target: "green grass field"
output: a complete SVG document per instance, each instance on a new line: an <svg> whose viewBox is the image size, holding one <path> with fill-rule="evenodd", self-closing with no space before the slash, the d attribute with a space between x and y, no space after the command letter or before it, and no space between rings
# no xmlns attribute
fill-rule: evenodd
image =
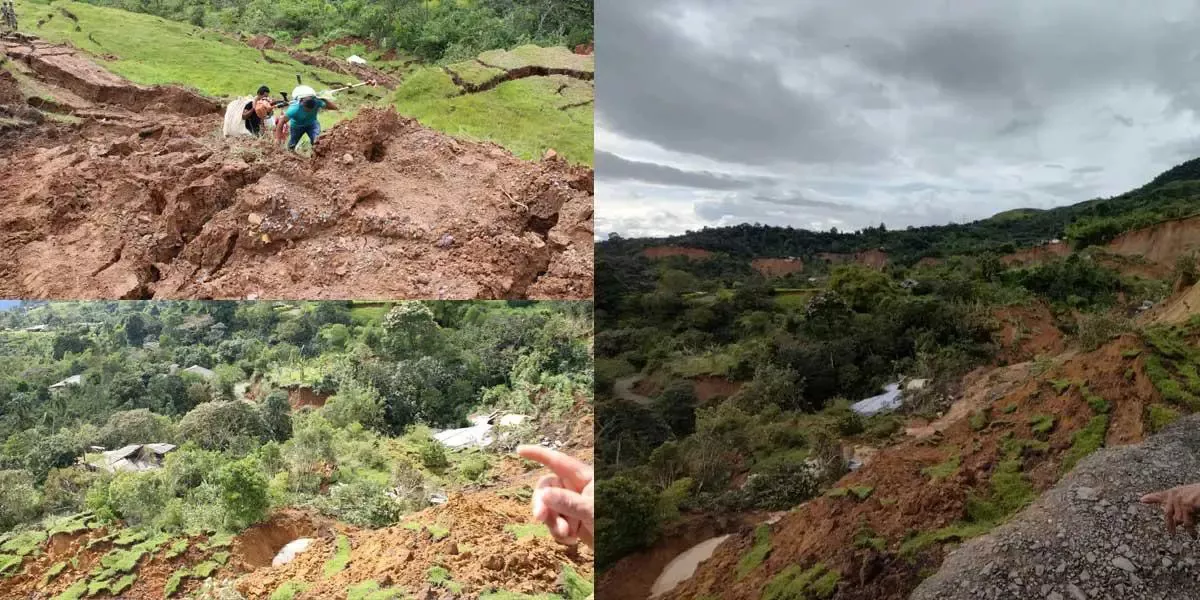
<svg viewBox="0 0 1200 600"><path fill-rule="evenodd" d="M15 0L22 31L56 43L69 43L98 57L97 62L117 74L144 85L171 84L188 87L218 99L252 95L259 85L266 84L276 93L295 87L297 72L318 91L327 88L317 81L348 82L352 77L301 64L281 51L266 51L277 64L268 63L258 51L227 35L148 15L68 1ZM389 99L385 89L365 87L334 96L344 110L321 113L323 130L355 115L364 106L391 103L402 113L431 127L460 138L496 142L524 159L537 159L550 147L572 162L592 164L593 109L590 104L565 108L592 99L591 84L562 76L529 78L505 83L487 92L462 96L440 67L428 66L412 70ZM563 48L551 49L526 46L509 51L497 50L483 55L507 68L530 63L589 70L594 63L593 57L580 57ZM363 51L368 60L380 56L361 47L333 48L329 54L340 57ZM481 68L470 74L472 80L497 71ZM60 9L70 11L79 21L70 20Z"/></svg>

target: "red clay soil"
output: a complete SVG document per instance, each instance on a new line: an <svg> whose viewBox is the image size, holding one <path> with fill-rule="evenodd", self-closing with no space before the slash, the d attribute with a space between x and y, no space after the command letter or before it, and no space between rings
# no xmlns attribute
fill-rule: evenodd
<svg viewBox="0 0 1200 600"><path fill-rule="evenodd" d="M464 592L472 595L491 588L531 594L556 592L562 564L570 564L584 577L592 575L592 554L584 547L566 548L545 537L520 540L505 527L529 520L528 504L485 493L452 496L445 504L404 519L411 527L397 526L376 530L346 531L351 547L350 562L345 570L326 577L324 570L336 547L336 539L321 537L289 564L256 570L252 576L243 578L238 583L239 590L249 599L267 598L280 586L289 581L306 581L311 586L296 599L343 598L349 586L373 579L384 586L399 586L411 592L428 588L428 570L436 565L447 569L454 581L463 584ZM425 526L439 524L450 529L446 537L436 541Z"/></svg>
<svg viewBox="0 0 1200 600"><path fill-rule="evenodd" d="M657 246L645 248L642 253L648 258L653 259L658 259L676 256L684 256L693 259L708 259L713 253L704 249L672 246Z"/></svg>
<svg viewBox="0 0 1200 600"><path fill-rule="evenodd" d="M931 267L935 267L940 265L945 262L943 259L934 257L926 257L919 260L914 266L920 268Z"/></svg>
<svg viewBox="0 0 1200 600"><path fill-rule="evenodd" d="M46 125L20 143L0 146L0 296L36 299L147 298L337 298L582 299L592 297L592 171L557 160L523 162L496 145L459 141L384 109L368 109L325 134L312 160L281 152L265 140L225 140L214 137L223 107L179 88L147 88L119 80L65 47L38 44L35 52L7 45L37 77L92 105L73 112L86 118L79 126Z"/></svg>
<svg viewBox="0 0 1200 600"><path fill-rule="evenodd" d="M1042 302L1037 302L1027 306L1014 306L1004 307L994 312L994 318L1000 326L994 337L1001 347L1000 361L1010 363L1026 361L1044 355L1048 356L1060 354L1065 348L1064 334L1056 325L1048 306Z"/></svg>
<svg viewBox="0 0 1200 600"><path fill-rule="evenodd" d="M1125 233L1112 240L1107 246L1107 250L1116 254L1141 256L1147 261L1173 267L1175 260L1179 257L1200 249L1200 217L1191 217L1161 223L1145 228Z"/></svg>
<svg viewBox="0 0 1200 600"><path fill-rule="evenodd" d="M707 403L718 398L727 398L733 396L742 386L744 382L735 382L719 377L714 377L707 376L703 377L698 377L693 379L694 385L693 391L698 401L702 404Z"/></svg>
<svg viewBox="0 0 1200 600"><path fill-rule="evenodd" d="M833 265L852 263L863 265L876 269L883 269L889 262L889 258L887 254L880 250L874 249L851 254L841 253L819 253L818 257Z"/></svg>
<svg viewBox="0 0 1200 600"><path fill-rule="evenodd" d="M1007 266L1026 266L1044 263L1067 256L1072 252L1068 243L1059 242L1023 249L1011 254L1001 257L1001 261Z"/></svg>
<svg viewBox="0 0 1200 600"><path fill-rule="evenodd" d="M275 513L267 520L244 531L235 538L232 549L231 567L247 572L264 567L270 567L275 556L289 543L300 538L331 538L339 531L352 531L356 529L302 510L289 508Z"/></svg>
<svg viewBox="0 0 1200 600"><path fill-rule="evenodd" d="M319 394L315 392L310 388L305 386L296 386L288 389L288 400L290 405L293 410L297 410L302 407L306 406L319 408L324 406L331 394Z"/></svg>
<svg viewBox="0 0 1200 600"><path fill-rule="evenodd" d="M872 486L873 491L868 499L823 496L799 506L771 528L771 551L765 562L740 581L732 580L738 563L752 545L753 535L747 531L723 543L710 560L701 564L695 576L665 597L684 599L709 595L729 600L757 600L769 580L792 564L805 568L820 562L842 574L837 600L904 600L930 569L936 569L954 543L933 543L911 558L899 556L899 546L908 534L940 529L966 517L966 505L969 495L986 495L1006 436L1026 440L1036 438L1029 423L1036 415L1052 415L1055 427L1044 437L1048 449L1027 448L1022 454L1022 471L1037 492L1049 488L1062 474L1064 453L1072 446L1073 435L1095 415L1076 385L1059 395L1048 382L1056 378L1087 382L1091 392L1111 403L1107 445L1127 444L1141 440L1144 434L1142 419L1145 407L1159 398L1143 371L1141 358L1124 358L1123 352L1140 346L1135 336L1124 336L1094 352L1060 357L1061 362L1039 377L1029 377L992 401L990 422L977 432L965 417L929 439L911 439L881 450L868 465L842 478L834 487ZM959 469L944 478L934 479L921 471L957 456L961 460ZM883 551L858 547L854 537L869 530L869 535L887 540ZM621 573L611 572L604 577L621 578Z"/></svg>
<svg viewBox="0 0 1200 600"><path fill-rule="evenodd" d="M594 41L584 44L577 45L574 49L574 53L580 55L590 55L594 54Z"/></svg>
<svg viewBox="0 0 1200 600"><path fill-rule="evenodd" d="M751 267L766 277L781 277L793 273L801 272L804 268L804 264L802 260L798 258L756 258L751 261Z"/></svg>

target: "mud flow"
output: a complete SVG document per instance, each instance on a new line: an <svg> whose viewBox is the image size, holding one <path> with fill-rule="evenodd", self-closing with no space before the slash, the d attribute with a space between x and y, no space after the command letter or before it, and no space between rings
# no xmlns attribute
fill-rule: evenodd
<svg viewBox="0 0 1200 600"><path fill-rule="evenodd" d="M23 36L0 38L8 71L0 75L0 297L44 298L422 298L463 299L538 298L583 299L592 297L593 172L550 156L537 163L522 161L496 145L455 140L387 109L368 109L324 133L311 159L284 152L265 140L226 140L219 135L224 104L178 87L135 85L107 71L73 49Z"/></svg>

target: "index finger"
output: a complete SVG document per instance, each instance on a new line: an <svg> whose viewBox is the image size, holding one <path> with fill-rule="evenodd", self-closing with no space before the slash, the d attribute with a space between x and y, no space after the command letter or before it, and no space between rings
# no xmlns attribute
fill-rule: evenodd
<svg viewBox="0 0 1200 600"><path fill-rule="evenodd" d="M539 446L533 445L522 445L517 448L518 454L524 458L538 462L548 467L553 471L571 488L576 491L581 490L593 479L593 468L580 461L563 453Z"/></svg>
<svg viewBox="0 0 1200 600"><path fill-rule="evenodd" d="M1166 494L1165 492L1156 492L1154 493L1146 494L1140 498L1140 503L1151 504L1161 504L1165 500Z"/></svg>

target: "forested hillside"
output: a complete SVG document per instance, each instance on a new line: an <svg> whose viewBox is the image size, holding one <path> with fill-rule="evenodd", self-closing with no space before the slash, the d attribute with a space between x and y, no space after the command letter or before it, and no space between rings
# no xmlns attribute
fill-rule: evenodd
<svg viewBox="0 0 1200 600"><path fill-rule="evenodd" d="M1055 239L1065 239L1079 246L1106 243L1123 232L1163 221L1195 215L1200 211L1200 159L1194 159L1170 169L1140 188L1111 198L1091 200L1068 206L1045 210L1027 209L1009 211L975 222L890 230L883 224L856 232L820 232L755 224L703 229L672 237L631 241L614 238L597 256L620 254L624 243L642 247L662 245L692 247L742 257L800 257L809 259L821 253L847 253L881 250L895 263L910 265L923 258L943 258L960 254L976 254L989 251L1003 254Z"/></svg>
<svg viewBox="0 0 1200 600"><path fill-rule="evenodd" d="M710 229L665 239L613 239L597 244L597 363L598 568L605 571L600 585L615 598L643 598L654 589L665 597L903 599L958 542L987 532L1022 510L1076 464L1101 446L1134 443L1186 413L1200 410L1197 283L1200 235L1193 160L1126 195L1053 210L1009 212L977 223L892 231L879 227L855 233L811 232L750 225ZM692 551L686 567L668 563Z"/></svg>
<svg viewBox="0 0 1200 600"><path fill-rule="evenodd" d="M230 32L266 34L281 39L315 38L319 42L351 37L372 41L384 48L427 61L450 61L472 59L483 51L532 43L542 46L573 46L589 43L593 38L593 0L394 0L376 1L286 0L280 1L254 0L247 2L222 0L87 0L95 4L146 13Z"/></svg>
<svg viewBox="0 0 1200 600"><path fill-rule="evenodd" d="M101 590L130 576L131 598L156 597L197 587L217 570L226 577L268 565L279 547L304 533L319 538L321 517L359 544L353 528L383 528L458 493L501 485L515 486L528 468L509 455L517 443L545 441L590 452L590 438L573 437L572 424L592 411L591 308L585 303L415 302L394 303L152 302L26 303L0 313L0 533L0 585L0 590L58 590L82 582ZM465 426L469 413L524 414L520 423L496 430L497 441L485 449L446 447L432 437L433 430ZM73 560L51 568L37 542L58 531L84 532ZM126 457L138 468L115 467L111 450L144 443L161 455L156 459L144 452ZM269 532L296 520L266 541L231 536L270 517ZM196 565L220 552L219 539L233 540L233 554L204 569ZM413 564L409 579L424 582L430 565ZM172 583L156 570L169 562L179 575ZM553 586L553 574L548 584L532 577L523 587ZM139 546L109 542L118 534ZM467 530L456 531L456 543L466 543ZM468 510L452 499L446 508ZM155 555L174 543L180 550ZM190 546L204 551L180 556ZM452 521L438 518L448 533ZM47 547L51 559L63 552Z"/></svg>

